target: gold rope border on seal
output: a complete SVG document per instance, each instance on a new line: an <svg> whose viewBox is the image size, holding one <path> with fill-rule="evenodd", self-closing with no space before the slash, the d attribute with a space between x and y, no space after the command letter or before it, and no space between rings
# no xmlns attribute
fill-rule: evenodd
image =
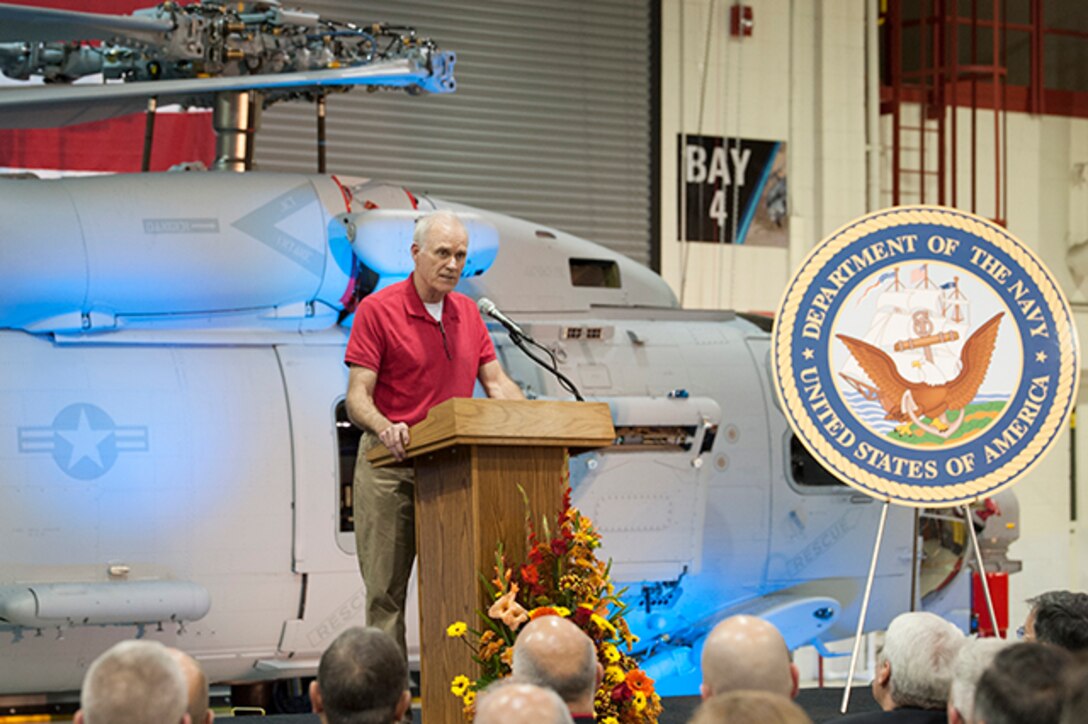
<svg viewBox="0 0 1088 724"><path fill-rule="evenodd" d="M919 507L948 507L994 493L1013 484L1041 460L1043 452L1053 444L1072 409L1069 403L1079 378L1078 350L1070 309L1060 289L1034 253L1004 230L988 221L963 211L927 206L908 206L873 213L842 227L810 252L787 289L780 304L772 344L775 355L774 373L775 385L791 426L811 452L849 485L882 500L893 498L898 502ZM1054 398L1043 424L1029 443L1009 461L987 474L971 481L949 485L911 485L884 478L859 467L826 440L805 410L795 380L792 359L794 328L801 301L811 282L832 257L857 240L888 228L908 224L930 224L963 231L989 242L1009 255L1038 287L1052 317L1061 360Z"/></svg>

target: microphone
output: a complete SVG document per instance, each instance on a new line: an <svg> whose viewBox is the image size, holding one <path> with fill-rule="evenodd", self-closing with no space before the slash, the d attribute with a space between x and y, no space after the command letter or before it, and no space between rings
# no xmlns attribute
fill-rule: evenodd
<svg viewBox="0 0 1088 724"><path fill-rule="evenodd" d="M559 369L559 364L554 353L548 348L535 341L521 329L519 325L502 313L491 300L482 296L477 302L477 306L480 312L491 317L500 323L509 331L511 341L531 359L555 375L561 387L571 393L579 401L585 401L574 384ZM530 344L544 351L549 356L551 363L534 354L525 343Z"/></svg>
<svg viewBox="0 0 1088 724"><path fill-rule="evenodd" d="M530 338L519 326L519 325L502 313L491 300L485 297L481 297L477 303L478 308L481 313L491 317L500 323L508 330L519 337Z"/></svg>

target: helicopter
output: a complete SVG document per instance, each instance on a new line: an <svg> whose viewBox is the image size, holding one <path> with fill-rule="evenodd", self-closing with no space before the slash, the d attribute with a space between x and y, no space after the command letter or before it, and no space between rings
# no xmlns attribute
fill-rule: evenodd
<svg viewBox="0 0 1088 724"><path fill-rule="evenodd" d="M364 176L212 172L0 179L0 429L4 501L0 523L0 696L76 690L92 659L118 640L140 635L193 654L214 682L248 682L313 675L321 652L345 627L365 624L351 513L351 479L359 439L343 408L348 374L342 360L354 303L370 292L409 275L413 223L429 210L451 209L469 228L470 253L458 291L490 299L551 353L588 399L609 403L617 436L613 446L570 458L571 501L598 526L615 583L626 588L627 615L646 669L663 695L695 693L701 644L717 620L741 612L764 616L779 626L791 648L852 635L879 512L876 503L824 472L792 434L777 402L770 370L770 320L737 312L684 310L663 278L625 256L561 230L444 200ZM51 109L54 122L102 92L101 113L114 113L150 96L217 103L215 94L290 87L279 99L302 98L325 83L351 85L339 69L300 70L292 63L250 74L248 60L223 61L212 78L183 77L187 65L172 54L181 17L199 29L209 13L168 3L135 19L176 29L110 30L129 45L102 46L101 69L126 57L121 85L67 86L59 71L45 87L0 93L0 126L11 109ZM913 597L967 625L969 573L951 521L930 539L943 554L915 563L911 512L895 508L889 517L868 624L882 629ZM352 83L451 92L453 56L413 40L358 64ZM529 398L570 399L557 380L522 353L503 326L488 322L500 361ZM312 29L319 22L266 1L246 5L259 28L282 22ZM912 592L912 579L927 560L940 567L927 590ZM408 615L410 656L419 659L414 581ZM1007 532L1016 510L1010 504L986 524ZM65 19L83 29L93 21L68 13ZM150 79L151 62L175 68ZM222 168L244 166L244 151ZM98 60L74 53L92 71ZM424 46L427 56L397 57Z"/></svg>

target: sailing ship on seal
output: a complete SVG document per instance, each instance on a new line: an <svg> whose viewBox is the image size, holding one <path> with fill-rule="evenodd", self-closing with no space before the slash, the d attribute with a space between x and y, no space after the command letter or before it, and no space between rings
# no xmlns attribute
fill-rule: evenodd
<svg viewBox="0 0 1088 724"><path fill-rule="evenodd" d="M961 370L960 350L970 327L969 301L959 288L959 277L939 285L930 279L927 263L913 269L907 284L900 279L901 266L882 274L873 285L882 287L876 301L876 310L869 328L862 338L867 343L882 350L891 357L901 375L912 382L940 385L951 382ZM840 376L866 400L876 401L878 392L852 354L840 369ZM874 288L870 287L863 295L862 300Z"/></svg>
<svg viewBox="0 0 1088 724"><path fill-rule="evenodd" d="M899 279L900 266L881 275L859 298L858 305L875 289L882 286L869 327L863 339L837 334L850 353L838 374L854 392L845 395L857 414L880 432L889 432L889 423L894 424L894 435L900 438L930 435L937 441L949 440L964 425L968 406L977 399L994 353L999 325L1004 313L1000 312L968 334L970 326L969 303L961 289L958 276L940 285L931 280L927 263L913 269L909 286ZM984 410L977 408L970 416L976 419L963 432L973 434L989 423L1003 402Z"/></svg>

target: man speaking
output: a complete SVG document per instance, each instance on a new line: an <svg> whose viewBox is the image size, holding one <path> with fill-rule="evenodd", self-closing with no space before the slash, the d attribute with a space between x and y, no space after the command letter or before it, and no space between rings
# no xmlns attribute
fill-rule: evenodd
<svg viewBox="0 0 1088 724"><path fill-rule="evenodd" d="M502 370L485 326L472 299L452 291L460 279L467 257L468 233L455 214L439 210L417 220L411 250L415 271L407 278L363 299L357 307L345 358L350 370L346 406L350 419L364 430L354 474L353 509L357 553L366 590L367 624L387 632L407 655L404 612L407 587L415 555L414 506L414 470L403 467L374 469L366 459L366 452L380 441L401 461L409 444L409 427L423 420L432 407L452 397L471 397L477 378L490 398L525 399L520 389Z"/></svg>

